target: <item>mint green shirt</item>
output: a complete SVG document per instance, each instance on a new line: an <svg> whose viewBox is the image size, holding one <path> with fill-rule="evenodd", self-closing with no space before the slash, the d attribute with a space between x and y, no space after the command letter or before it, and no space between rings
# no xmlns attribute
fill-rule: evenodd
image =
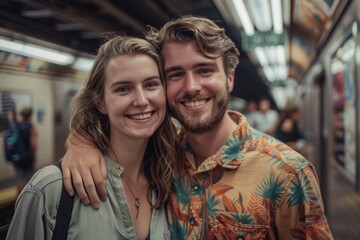
<svg viewBox="0 0 360 240"><path fill-rule="evenodd" d="M94 210L89 206L84 205L76 195L75 197L71 220L67 239L77 239L81 240L98 239L136 239L135 229L132 221L124 190L120 177L124 170L122 166L115 163L107 158L106 159L108 174L106 184L108 195L108 199L101 203L99 210ZM60 170L54 164L41 169L35 174L21 193L16 201L14 216L10 225L7 237L8 240L20 239L49 240L52 238L57 210L63 184L63 179ZM150 239L171 239L166 216L165 207L159 210L153 209L150 230ZM152 201L156 200L154 191L152 197Z"/></svg>

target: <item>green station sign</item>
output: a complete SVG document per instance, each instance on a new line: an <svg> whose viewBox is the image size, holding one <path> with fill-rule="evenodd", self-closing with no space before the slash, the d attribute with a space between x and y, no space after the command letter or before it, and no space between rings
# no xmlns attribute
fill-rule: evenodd
<svg viewBox="0 0 360 240"><path fill-rule="evenodd" d="M241 36L242 44L242 49L246 51L248 50L252 50L257 47L275 46L280 45L284 45L284 33L280 34L277 34L273 32L256 32L255 34L251 36L247 36L246 34L242 33Z"/></svg>

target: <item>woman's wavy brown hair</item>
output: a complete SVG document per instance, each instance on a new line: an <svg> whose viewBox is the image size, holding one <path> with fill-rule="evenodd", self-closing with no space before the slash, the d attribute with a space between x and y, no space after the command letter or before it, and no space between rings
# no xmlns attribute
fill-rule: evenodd
<svg viewBox="0 0 360 240"><path fill-rule="evenodd" d="M70 131L74 138L93 144L97 148L104 154L109 154L112 149L110 145L110 129L108 117L98 111L97 104L104 98L105 71L106 67L111 59L120 55L127 55L146 54L156 61L158 66L163 85L165 88L165 83L163 79L161 59L157 50L152 44L143 39L131 37L119 36L115 36L100 47L88 79L85 84L85 86L78 94L74 100L72 107L72 116L70 124ZM177 158L176 148L176 133L169 115L169 111L167 111L164 122L149 140L143 161L143 167L145 175L156 194L156 202L151 206L158 208L162 206L169 197L174 176L175 162ZM151 205L150 195L151 191L149 189L148 196L148 200Z"/></svg>

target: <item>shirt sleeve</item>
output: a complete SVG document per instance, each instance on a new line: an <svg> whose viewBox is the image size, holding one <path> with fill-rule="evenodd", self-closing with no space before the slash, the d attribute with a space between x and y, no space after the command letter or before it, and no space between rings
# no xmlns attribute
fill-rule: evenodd
<svg viewBox="0 0 360 240"><path fill-rule="evenodd" d="M275 229L277 236L281 239L333 239L325 214L317 176L311 163L291 177L283 190L283 194L275 214Z"/></svg>
<svg viewBox="0 0 360 240"><path fill-rule="evenodd" d="M19 239L36 240L40 239L45 240L52 238L57 212L57 207L60 199L62 186L63 186L62 175L60 169L54 165L50 165L43 168L36 172L19 196L15 204L15 210L9 229L7 236L7 240Z"/></svg>
<svg viewBox="0 0 360 240"><path fill-rule="evenodd" d="M16 202L14 215L9 228L8 234L6 239L28 239L26 240L46 239L45 232L44 219L44 210L43 197L39 190L28 186L24 190L19 196Z"/></svg>

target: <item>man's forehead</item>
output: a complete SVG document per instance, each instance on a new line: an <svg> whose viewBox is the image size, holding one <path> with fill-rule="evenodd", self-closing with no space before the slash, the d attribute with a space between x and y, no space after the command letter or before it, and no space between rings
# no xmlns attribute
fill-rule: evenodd
<svg viewBox="0 0 360 240"><path fill-rule="evenodd" d="M216 59L214 58L220 57L221 53L215 53L205 52L201 51L196 41L195 40L191 40L189 41L182 41L184 42L176 41L170 41L165 43L162 47L160 52L161 52L162 57L168 53L168 51L180 50L180 51L185 48L191 48L195 51L193 52L202 55L207 58L211 58Z"/></svg>
<svg viewBox="0 0 360 240"><path fill-rule="evenodd" d="M181 65L186 64L197 65L216 64L218 58L220 58L219 54L215 54L205 53L201 52L196 43L195 40L187 42L169 42L164 45L161 53L165 67L173 67L171 65ZM186 57L188 60L181 59L181 57Z"/></svg>

